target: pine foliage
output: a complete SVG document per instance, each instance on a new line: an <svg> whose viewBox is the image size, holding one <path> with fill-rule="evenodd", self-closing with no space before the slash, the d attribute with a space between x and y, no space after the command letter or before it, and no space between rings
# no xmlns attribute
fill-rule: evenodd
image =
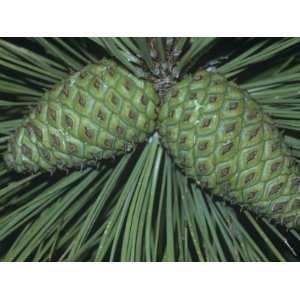
<svg viewBox="0 0 300 300"><path fill-rule="evenodd" d="M296 230L288 231L237 207L228 205L220 199L213 198L185 177L175 165L160 143L158 135L154 134L147 142L137 147L136 151L115 160L103 162L98 169L71 170L67 175L63 170L50 175L41 173L22 175L7 170L1 154L0 159L0 260L5 261L294 261L299 259L300 237ZM238 83L260 102L283 133L285 140L295 157L300 157L300 141L298 133L300 129L300 98L299 87L300 75L299 38L183 38L173 39L154 38L158 52L155 56L147 38L31 38L27 39L0 39L0 154L4 153L10 136L21 123L23 118L38 102L44 93L55 84L89 63L93 63L104 57L115 60L137 77L154 79L163 78L166 89L179 79L201 67L219 70L229 79ZM163 67L163 61L172 66L172 72L167 76ZM175 66L170 63L170 44L177 61ZM160 64L152 57L159 57Z"/></svg>

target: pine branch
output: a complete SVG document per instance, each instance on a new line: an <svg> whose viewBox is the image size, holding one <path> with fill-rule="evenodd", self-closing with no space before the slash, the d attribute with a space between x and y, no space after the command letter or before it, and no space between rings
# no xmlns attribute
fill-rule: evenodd
<svg viewBox="0 0 300 300"><path fill-rule="evenodd" d="M2 246L1 260L10 261L119 261L257 261L288 260L287 254L296 256L300 238L297 232L288 233L283 229L226 205L218 199L213 199L185 178L172 162L155 135L147 144L136 153L126 156L111 165L104 163L102 168L95 170L73 171L67 176L61 173L51 177L41 174L22 176L7 171L0 157L0 239ZM37 102L45 89L88 63L97 61L103 54L113 56L136 75L143 76L151 72L151 68L145 72L145 61L150 68L154 63L151 50L145 40L127 38L51 39L36 38L29 41L36 46L35 50L4 40L0 40L0 140L0 152L5 150L8 137L20 123L25 112ZM286 140L295 151L300 151L299 139L295 134L299 129L298 114L299 107L298 84L300 68L298 52L299 39L244 39L234 40L234 50L223 47L225 39L205 38L190 39L182 38L175 42L174 50L178 55L177 66L183 75L195 68L202 66L203 59L218 49L216 56L209 58L216 61L218 69L229 77L242 82L242 87L248 90L264 107L280 127L294 130L286 134ZM163 40L155 37L158 55L163 63L167 57ZM220 56L228 56L227 61L219 60ZM250 72L254 65L258 67L255 72ZM242 47L236 49L237 41ZM249 73L254 75L245 77Z"/></svg>

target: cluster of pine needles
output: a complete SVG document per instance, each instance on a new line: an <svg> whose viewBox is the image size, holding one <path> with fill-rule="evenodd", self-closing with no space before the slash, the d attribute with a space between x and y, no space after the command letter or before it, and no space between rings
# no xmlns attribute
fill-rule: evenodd
<svg viewBox="0 0 300 300"><path fill-rule="evenodd" d="M0 39L0 261L295 261L299 260L300 236L295 230L288 231L250 213L231 206L199 189L180 172L161 145L156 133L134 152L125 155L118 160L104 162L98 169L72 170L67 174L59 171L52 175L42 173L22 175L7 170L2 155L6 149L8 139L22 120L23 116L35 105L45 91L57 82L88 64L97 61L103 57L110 57L139 77L147 78L149 72L155 74L155 68L148 40L144 38L25 38L23 39ZM246 89L263 105L264 109L274 120L283 133L286 141L296 157L300 156L300 38L177 38L175 47L178 54L176 68L181 77L199 67L217 70ZM165 45L173 39L154 38L162 61L167 60Z"/></svg>

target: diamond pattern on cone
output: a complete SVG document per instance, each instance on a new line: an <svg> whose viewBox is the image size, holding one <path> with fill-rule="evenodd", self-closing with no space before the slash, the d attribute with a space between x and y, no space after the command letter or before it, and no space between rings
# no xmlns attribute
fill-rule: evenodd
<svg viewBox="0 0 300 300"><path fill-rule="evenodd" d="M111 158L132 150L136 143L141 143L154 131L156 122L156 107L158 103L158 98L151 84L137 78L121 67L109 60L103 59L97 64L88 65L78 72L56 85L44 94L40 102L24 120L22 125L10 139L7 152L4 157L8 167L20 172L36 172L40 170L53 172L56 168L63 169L74 167L83 167L87 165L95 165L100 159Z"/></svg>
<svg viewBox="0 0 300 300"><path fill-rule="evenodd" d="M213 193L251 210L258 214L266 217L284 225L289 228L300 227L300 176L294 160L289 150L271 119L263 111L259 104L247 93L234 84L229 82L219 74L200 70L193 76L189 76L172 88L167 95L159 115L159 130L162 142L173 158L175 162L183 171L188 176L192 178L203 187L210 189Z"/></svg>

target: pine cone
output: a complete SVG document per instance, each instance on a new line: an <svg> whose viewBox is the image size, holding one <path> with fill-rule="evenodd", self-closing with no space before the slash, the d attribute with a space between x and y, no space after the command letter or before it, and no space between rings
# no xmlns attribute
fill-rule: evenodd
<svg viewBox="0 0 300 300"><path fill-rule="evenodd" d="M130 151L136 144L144 141L155 129L157 96L151 84L138 79L124 69L113 62L105 59L96 64L89 65L55 86L49 91L44 94L41 100L31 113L25 119L22 125L10 139L5 159L8 166L19 172L29 171L34 172L41 170L53 172L56 168L63 169L74 167L82 167L88 165L95 165L97 161L115 156Z"/></svg>
<svg viewBox="0 0 300 300"><path fill-rule="evenodd" d="M200 70L193 76L188 77L179 83L170 90L161 109L159 117L160 126L159 131L164 145L173 157L177 165L181 167L185 174L197 181L202 187L210 189L215 195L219 195L232 202L276 221L290 228L300 226L300 179L297 165L282 137L272 121L262 110L259 104L247 93L234 84L229 82L219 74Z"/></svg>

